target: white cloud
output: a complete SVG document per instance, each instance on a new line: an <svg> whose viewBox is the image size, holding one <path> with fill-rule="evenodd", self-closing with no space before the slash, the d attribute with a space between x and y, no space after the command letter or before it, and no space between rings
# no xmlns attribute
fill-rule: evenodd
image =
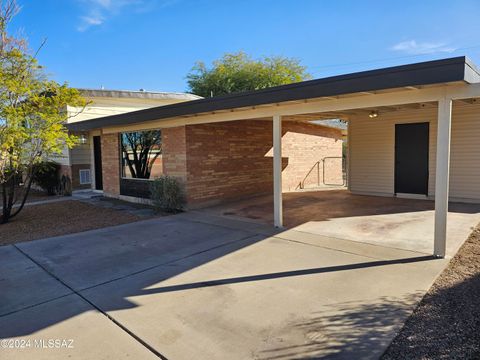
<svg viewBox="0 0 480 360"><path fill-rule="evenodd" d="M98 13L91 13L87 16L81 16L80 18L81 22L80 24L77 28L77 30L81 32L85 31L92 26L96 26L101 25L104 21L104 17L102 16Z"/></svg>
<svg viewBox="0 0 480 360"><path fill-rule="evenodd" d="M413 55L421 55L439 53L443 52L448 53L455 52L456 48L449 46L445 43L441 42L434 43L430 42L424 42L418 43L414 40L410 40L401 42L391 47L391 50L402 52Z"/></svg>
<svg viewBox="0 0 480 360"><path fill-rule="evenodd" d="M79 0L85 12L80 17L79 15L80 23L77 28L78 31L82 32L87 30L93 26L97 26L101 25L109 18L118 14L127 8L131 8L134 12L145 12L145 9L152 9L157 1L158 0Z"/></svg>

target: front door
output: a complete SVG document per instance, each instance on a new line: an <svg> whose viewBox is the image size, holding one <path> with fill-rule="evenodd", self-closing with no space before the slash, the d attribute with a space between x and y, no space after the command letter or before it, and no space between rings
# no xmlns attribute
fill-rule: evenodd
<svg viewBox="0 0 480 360"><path fill-rule="evenodd" d="M95 189L98 190L103 190L102 166L101 145L101 137L99 136L94 136L93 138L94 154L94 160L95 182Z"/></svg>
<svg viewBox="0 0 480 360"><path fill-rule="evenodd" d="M395 193L417 194L428 195L428 180L429 174L428 170L429 162L429 123L411 123L407 124L395 124Z"/></svg>

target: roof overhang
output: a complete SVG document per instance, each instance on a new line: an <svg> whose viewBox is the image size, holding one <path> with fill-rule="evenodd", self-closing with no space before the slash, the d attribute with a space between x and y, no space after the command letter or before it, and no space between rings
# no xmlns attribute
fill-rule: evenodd
<svg viewBox="0 0 480 360"><path fill-rule="evenodd" d="M329 99L343 97L352 94L374 94L381 93L396 89L404 90L409 89L428 88L437 85L480 83L480 73L472 62L464 56L446 59L380 69L330 77L286 85L255 91L190 101L126 113L73 123L66 126L73 131L85 131L97 128L130 126L134 124L184 117L196 116L200 114L210 114L222 111L236 111L234 109L262 107L269 104L278 105L313 99Z"/></svg>

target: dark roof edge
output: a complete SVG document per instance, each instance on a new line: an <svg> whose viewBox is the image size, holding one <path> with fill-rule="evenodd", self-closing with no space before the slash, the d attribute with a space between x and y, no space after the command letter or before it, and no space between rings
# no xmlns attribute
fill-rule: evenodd
<svg viewBox="0 0 480 360"><path fill-rule="evenodd" d="M68 127L73 130L86 130L110 126L119 126L133 123L149 121L178 116L242 107L326 96L333 96L364 91L371 91L397 87L427 85L441 83L471 80L472 72L480 77L480 74L473 63L464 56L397 66L334 76L247 92L189 101L100 118L69 124Z"/></svg>

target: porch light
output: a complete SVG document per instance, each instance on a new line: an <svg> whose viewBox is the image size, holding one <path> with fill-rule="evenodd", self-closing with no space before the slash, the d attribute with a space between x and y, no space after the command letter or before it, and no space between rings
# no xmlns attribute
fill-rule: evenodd
<svg viewBox="0 0 480 360"><path fill-rule="evenodd" d="M88 139L87 135L84 134L80 134L78 142L83 145L87 144L88 140Z"/></svg>
<svg viewBox="0 0 480 360"><path fill-rule="evenodd" d="M369 115L370 118L374 118L378 117L378 112L375 110L374 110L370 112Z"/></svg>

